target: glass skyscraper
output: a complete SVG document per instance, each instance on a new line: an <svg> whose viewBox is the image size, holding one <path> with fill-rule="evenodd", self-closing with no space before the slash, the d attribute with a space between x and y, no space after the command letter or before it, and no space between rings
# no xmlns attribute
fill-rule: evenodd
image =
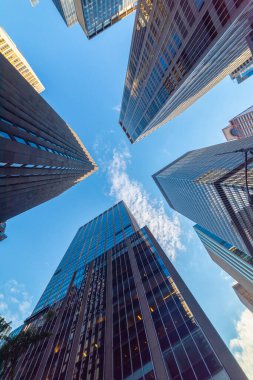
<svg viewBox="0 0 253 380"><path fill-rule="evenodd" d="M136 7L137 0L93 0L89 1L85 0L52 0L67 25L70 26L78 21L89 40L90 38L95 36L112 25L119 21L134 11Z"/></svg>
<svg viewBox="0 0 253 380"><path fill-rule="evenodd" d="M253 158L252 153L248 153L248 168L247 172L248 182L248 186L246 186L245 164L245 153L239 150L245 149L253 152L253 136L244 139L233 141L204 148L188 152L153 175L155 181L170 206L177 211L212 233L235 246L242 251L253 256L253 209L252 202L250 198L253 191L253 173L252 168Z"/></svg>
<svg viewBox="0 0 253 380"><path fill-rule="evenodd" d="M147 135L182 112L226 76L230 74L243 63L252 56L247 39L253 27L252 14L253 0L159 0L155 1L147 0L140 0L138 3L130 54L123 95L120 117L120 124L130 141L134 143Z"/></svg>
<svg viewBox="0 0 253 380"><path fill-rule="evenodd" d="M246 377L204 313L147 227L140 228L122 201L80 228L45 290L33 313L25 322L24 330L33 326L42 331L51 331L51 337L32 347L19 359L17 366L18 379L84 380L172 380L203 380L207 379L224 380L246 380ZM7 372L5 379L9 380Z"/></svg>
<svg viewBox="0 0 253 380"><path fill-rule="evenodd" d="M225 129L224 127L223 132L227 140L228 141L235 140L251 136L253 135L253 106L252 106L247 109L236 116L231 120L230 120L229 124Z"/></svg>
<svg viewBox="0 0 253 380"><path fill-rule="evenodd" d="M202 242L213 261L217 264L240 284L234 288L242 290L253 298L253 257L248 255L237 248L198 225L195 225L194 228L198 236Z"/></svg>
<svg viewBox="0 0 253 380"><path fill-rule="evenodd" d="M5 221L25 211L57 196L94 172L98 168L77 135L61 118L37 92L27 80L0 54L0 178L0 221Z"/></svg>

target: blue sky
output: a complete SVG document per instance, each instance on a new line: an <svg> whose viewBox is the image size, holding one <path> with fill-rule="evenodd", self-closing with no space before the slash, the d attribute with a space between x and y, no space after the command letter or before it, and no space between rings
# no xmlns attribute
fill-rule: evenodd
<svg viewBox="0 0 253 380"><path fill-rule="evenodd" d="M130 144L118 124L119 112L135 15L130 16L89 42L78 25L68 29L59 15L51 0L42 0L36 8L32 8L28 0L0 0L0 23L26 58L46 88L42 95L46 100L77 133L99 166L99 171L58 197L8 221L7 228L8 238L0 244L1 263L0 270L0 313L12 319L15 325L29 315L79 227L109 207L121 197L127 201L139 219L139 224L149 223L170 253L176 256L173 263L228 346L233 338L233 350L249 374L253 368L246 363L249 350L253 355L253 346L245 332L253 323L251 317L239 301L231 288L232 280L213 263L192 230L192 223L184 218L175 216L165 203L151 176L158 170L188 150L223 142L224 138L221 130L232 117L252 105L253 77L239 85L228 77L181 115L135 145ZM147 207L147 214L139 209L140 205Z"/></svg>

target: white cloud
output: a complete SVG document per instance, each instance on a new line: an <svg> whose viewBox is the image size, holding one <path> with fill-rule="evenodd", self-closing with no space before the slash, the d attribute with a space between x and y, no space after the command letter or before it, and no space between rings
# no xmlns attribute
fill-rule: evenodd
<svg viewBox="0 0 253 380"><path fill-rule="evenodd" d="M24 284L18 282L12 279L8 281L4 284L0 286L0 292L1 290L0 297L1 300L0 305L0 313L8 322L12 320L12 328L15 328L22 324L24 320L28 317L31 312L32 297L27 292Z"/></svg>
<svg viewBox="0 0 253 380"><path fill-rule="evenodd" d="M239 320L236 324L237 337L230 341L230 347L236 358L250 380L253 380L253 314L248 310L243 311Z"/></svg>
<svg viewBox="0 0 253 380"><path fill-rule="evenodd" d="M131 157L127 149L120 152L114 149L113 158L108 167L108 173L110 185L110 195L115 197L117 201L123 200L131 211L141 227L147 225L157 239L164 250L169 257L175 258L177 248L180 250L184 249L180 239L181 237L181 229L179 219L175 214L171 218L167 215L163 205L159 200L152 198L144 189L141 183L134 180L130 179L127 173L127 164Z"/></svg>
<svg viewBox="0 0 253 380"><path fill-rule="evenodd" d="M120 113L121 105L119 104L113 107L114 112L115 111L119 113Z"/></svg>

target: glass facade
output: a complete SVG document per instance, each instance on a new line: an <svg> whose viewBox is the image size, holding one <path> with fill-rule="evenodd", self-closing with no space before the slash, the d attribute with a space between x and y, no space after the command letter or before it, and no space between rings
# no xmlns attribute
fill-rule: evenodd
<svg viewBox="0 0 253 380"><path fill-rule="evenodd" d="M33 326L42 331L51 331L51 338L41 341L37 346L33 346L19 359L18 368L19 379L26 380L30 379L75 380L79 379L92 380L163 380L246 379L240 368L206 317L164 253L146 227L140 229L124 203L120 202L80 228L32 314L25 322L24 330Z"/></svg>
<svg viewBox="0 0 253 380"><path fill-rule="evenodd" d="M90 0L92 1L84 0L52 0L67 25L70 26L77 22L79 22L85 33L88 38L92 38L112 25L125 17L134 11L136 8L137 0Z"/></svg>
<svg viewBox="0 0 253 380"><path fill-rule="evenodd" d="M216 145L189 152L156 173L153 177L159 188L165 197L170 206L202 227L220 237L235 246L242 251L252 256L253 254L253 233L252 229L253 217L253 210L250 204L246 189L245 176L245 157L243 152L235 152L241 149L251 148L253 145L253 137L249 137L244 139ZM249 192L252 193L253 189L253 176L252 167L253 157L249 153L248 170L248 182Z"/></svg>
<svg viewBox="0 0 253 380"><path fill-rule="evenodd" d="M129 139L132 143L139 140L179 114L226 76L252 56L246 38L252 28L249 15L253 5L253 0L214 0L210 1L194 0L160 0L156 1L146 0L139 0L138 5L130 54L121 107L120 124Z"/></svg>
<svg viewBox="0 0 253 380"><path fill-rule="evenodd" d="M247 291L253 295L253 257L241 251L236 247L213 234L200 226L196 225L195 224L194 228L198 236L202 242L213 261L217 264L240 284Z"/></svg>

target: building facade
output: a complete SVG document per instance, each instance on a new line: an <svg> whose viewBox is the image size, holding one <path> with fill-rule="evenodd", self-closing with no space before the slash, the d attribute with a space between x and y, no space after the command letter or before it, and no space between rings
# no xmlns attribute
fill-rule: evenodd
<svg viewBox="0 0 253 380"><path fill-rule="evenodd" d="M76 13L75 4L74 0L53 0L53 2L61 16L64 21L68 27L69 27L76 23L77 21L77 17Z"/></svg>
<svg viewBox="0 0 253 380"><path fill-rule="evenodd" d="M239 283L238 283L234 285L233 288L236 294L240 300L244 305L247 308L253 313L253 293L248 291Z"/></svg>
<svg viewBox="0 0 253 380"><path fill-rule="evenodd" d="M52 0L67 25L70 26L77 22L78 22L89 39L95 36L133 12L136 8L137 1L135 0L95 0L90 1L82 0Z"/></svg>
<svg viewBox="0 0 253 380"><path fill-rule="evenodd" d="M236 288L242 289L253 297L253 257L248 255L241 251L236 247L227 242L208 231L198 225L195 225L194 228L197 234L210 256L213 261L240 284Z"/></svg>
<svg viewBox="0 0 253 380"><path fill-rule="evenodd" d="M11 64L26 80L39 94L45 89L37 76L22 54L18 49L12 40L2 27L0 27L0 52Z"/></svg>
<svg viewBox="0 0 253 380"><path fill-rule="evenodd" d="M227 127L223 129L223 132L227 140L227 141L236 140L243 138L248 137L253 135L253 105L246 110L241 113L232 119Z"/></svg>
<svg viewBox="0 0 253 380"><path fill-rule="evenodd" d="M26 329L32 326L42 331L51 331L50 338L31 348L18 360L16 379L53 379L119 380L142 379L148 380L189 379L223 379L246 380L246 377L165 254L146 227L140 228L122 201L79 229L75 237L48 285L33 313L26 321Z"/></svg>
<svg viewBox="0 0 253 380"><path fill-rule="evenodd" d="M253 256L253 209L251 196L253 189L253 175L252 166L253 158L252 153L248 153L248 163L247 168L248 186L246 186L245 163L245 153L240 151L253 148L253 136L248 138L212 146L188 152L155 174L153 178L170 206L177 211L212 233L235 246L242 251Z"/></svg>
<svg viewBox="0 0 253 380"><path fill-rule="evenodd" d="M5 238L6 240L7 235L6 237L5 231L6 227L6 223L4 222L0 222L0 241L4 240Z"/></svg>
<svg viewBox="0 0 253 380"><path fill-rule="evenodd" d="M0 54L0 187L0 221L5 221L60 194L92 173L97 168L81 141L75 133L34 89L4 57Z"/></svg>
<svg viewBox="0 0 253 380"><path fill-rule="evenodd" d="M248 59L237 68L230 74L230 76L232 80L236 80L238 84L242 83L243 82L247 79L253 75L253 58L252 56Z"/></svg>
<svg viewBox="0 0 253 380"><path fill-rule="evenodd" d="M132 143L141 139L182 112L226 76L230 74L252 55L246 39L253 27L251 16L253 0L214 0L210 1L198 0L158 0L154 1L146 0L140 0L138 3L130 54L123 95L119 122L127 136Z"/></svg>

